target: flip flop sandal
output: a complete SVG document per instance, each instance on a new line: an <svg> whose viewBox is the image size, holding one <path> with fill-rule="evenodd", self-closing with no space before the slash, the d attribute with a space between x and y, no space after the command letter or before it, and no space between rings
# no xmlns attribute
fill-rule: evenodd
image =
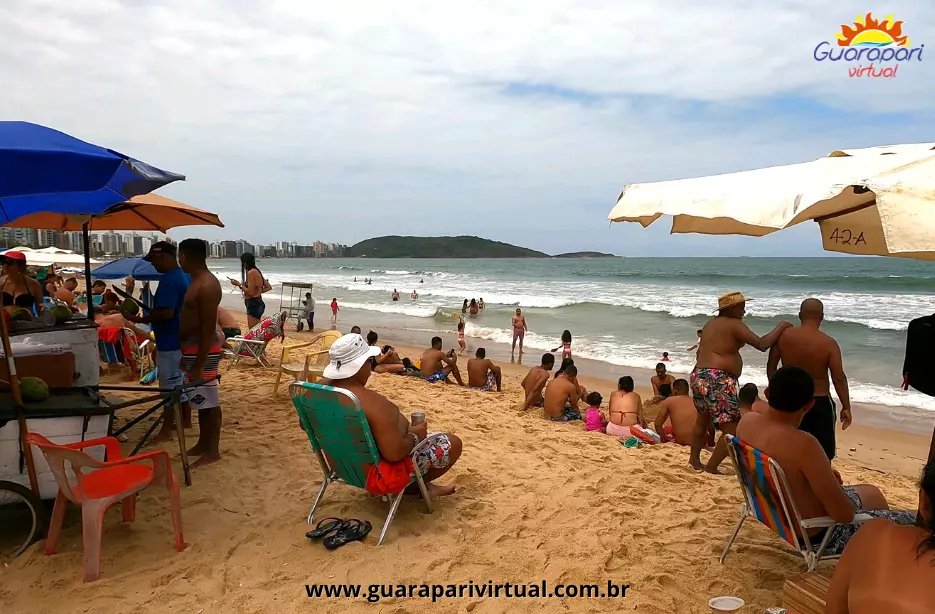
<svg viewBox="0 0 935 614"><path fill-rule="evenodd" d="M305 534L308 539L316 539L321 538L335 531L342 529L347 523L339 518L330 517L320 520L315 529L309 531Z"/></svg>
<svg viewBox="0 0 935 614"><path fill-rule="evenodd" d="M335 533L325 538L322 542L327 549L333 550L353 541L363 540L372 529L372 524L368 521L361 521L357 519L350 519Z"/></svg>

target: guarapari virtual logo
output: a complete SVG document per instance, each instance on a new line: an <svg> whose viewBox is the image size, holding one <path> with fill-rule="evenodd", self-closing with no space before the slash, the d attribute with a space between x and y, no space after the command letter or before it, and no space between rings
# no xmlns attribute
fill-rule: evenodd
<svg viewBox="0 0 935 614"><path fill-rule="evenodd" d="M892 15L880 20L874 19L871 12L863 16L859 16L852 25L841 25L841 32L837 33L835 42L821 42L814 49L813 56L816 61L822 62L826 61L846 63L849 77L854 78L895 78L901 64L913 61L922 61L924 44L917 47L912 47L908 36L903 33L903 21L895 21Z"/></svg>

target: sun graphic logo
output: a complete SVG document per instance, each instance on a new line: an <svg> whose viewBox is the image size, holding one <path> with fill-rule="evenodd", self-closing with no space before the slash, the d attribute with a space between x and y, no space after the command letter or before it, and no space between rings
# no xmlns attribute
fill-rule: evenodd
<svg viewBox="0 0 935 614"><path fill-rule="evenodd" d="M863 16L858 16L852 25L840 25L841 31L835 35L836 46L829 42L821 42L814 48L813 55L815 61L848 62L848 77L855 78L863 77L872 78L894 78L897 74L900 64L915 60L921 62L924 46L912 47L908 36L903 33L903 22L894 20L893 14L881 20L876 20L870 12Z"/></svg>

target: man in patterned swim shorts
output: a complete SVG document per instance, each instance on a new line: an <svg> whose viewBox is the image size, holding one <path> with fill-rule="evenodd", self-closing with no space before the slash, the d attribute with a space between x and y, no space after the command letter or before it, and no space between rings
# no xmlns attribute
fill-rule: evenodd
<svg viewBox="0 0 935 614"><path fill-rule="evenodd" d="M330 362L323 371L324 378L320 383L345 389L353 393L359 400L382 459L392 463L403 461L418 447L414 460L422 472L429 496L434 497L448 495L456 491L453 485L437 485L432 482L445 474L456 462L462 453L462 441L451 433L428 432L426 421L412 426L396 405L382 395L365 387L371 373L371 358L381 353L380 347L370 346L360 334L348 334L335 341L329 351ZM407 492L415 494L419 493L417 485L413 484Z"/></svg>
<svg viewBox="0 0 935 614"><path fill-rule="evenodd" d="M727 456L726 442L722 434L707 465L702 465L699 455L705 443L705 435L713 419L723 433L735 435L740 416L738 393L738 379L741 375L743 364L740 350L747 344L762 352L769 350L777 341L784 330L792 326L789 322L782 321L767 335L759 337L743 323L747 299L741 292L732 292L719 297L717 315L707 323L701 332L696 365L690 376L690 384L694 404L698 414L693 433L690 457L691 468L717 474L719 465Z"/></svg>

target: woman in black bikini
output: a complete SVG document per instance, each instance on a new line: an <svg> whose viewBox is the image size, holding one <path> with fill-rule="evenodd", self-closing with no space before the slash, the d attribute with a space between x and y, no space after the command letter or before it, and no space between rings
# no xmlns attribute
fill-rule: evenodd
<svg viewBox="0 0 935 614"><path fill-rule="evenodd" d="M232 284L242 290L244 297L245 308L247 315L248 328L252 328L262 320L265 310L265 304L261 294L270 290L271 286L256 266L254 254L250 253L241 254L242 281L231 280Z"/></svg>
<svg viewBox="0 0 935 614"><path fill-rule="evenodd" d="M0 301L3 307L9 311L21 308L33 312L34 308L37 314L42 307L43 294L41 283L26 275L26 258L23 253L7 251L2 256L2 277L0 277Z"/></svg>

